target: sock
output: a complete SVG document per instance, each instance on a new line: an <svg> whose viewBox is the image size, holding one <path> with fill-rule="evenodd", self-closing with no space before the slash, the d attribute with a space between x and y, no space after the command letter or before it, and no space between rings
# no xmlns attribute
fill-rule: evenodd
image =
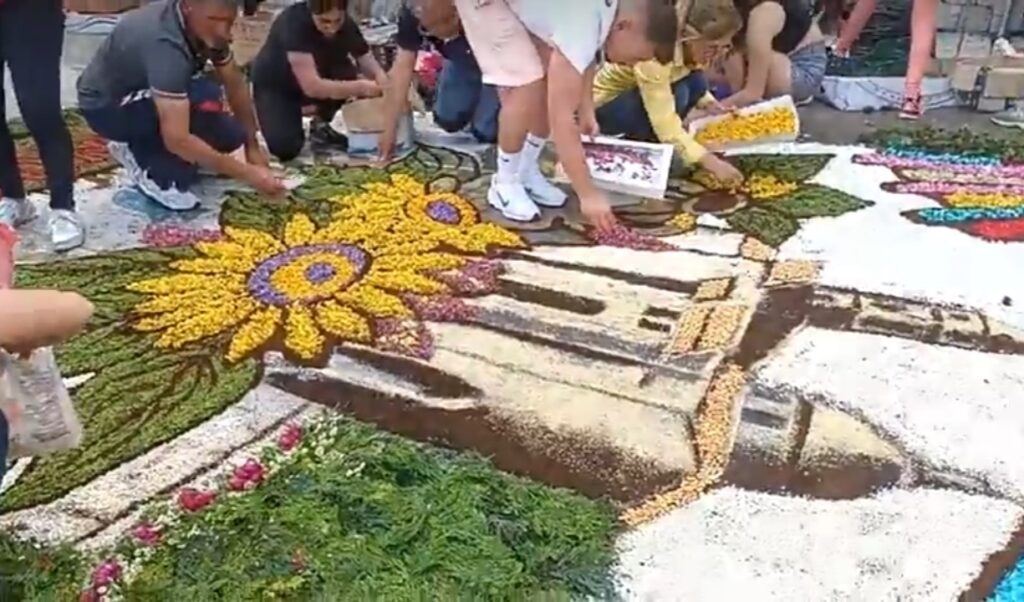
<svg viewBox="0 0 1024 602"><path fill-rule="evenodd" d="M539 158L548 139L542 138L531 133L527 136L522 153L521 173L528 174L534 171L539 172Z"/></svg>
<svg viewBox="0 0 1024 602"><path fill-rule="evenodd" d="M499 148L498 153L497 175L496 179L498 183L508 183L518 181L520 168L524 152L523 151L512 153L505 152Z"/></svg>

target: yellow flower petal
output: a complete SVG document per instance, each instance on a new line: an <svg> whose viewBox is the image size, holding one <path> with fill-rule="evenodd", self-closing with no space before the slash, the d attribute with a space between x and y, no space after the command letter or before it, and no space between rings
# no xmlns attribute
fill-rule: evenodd
<svg viewBox="0 0 1024 602"><path fill-rule="evenodd" d="M364 313L377 318L407 318L412 317L413 313L400 298L374 287L363 284L358 284L334 297L344 305L356 308Z"/></svg>
<svg viewBox="0 0 1024 602"><path fill-rule="evenodd" d="M245 269L239 271L249 271L253 269L261 259L257 254L244 246L240 244L228 241L216 241L212 242L199 242L194 246L198 251L210 258L244 263L246 265Z"/></svg>
<svg viewBox="0 0 1024 602"><path fill-rule="evenodd" d="M689 232L695 229L697 224L697 219L695 215L685 212L677 215L667 222L676 227L682 232Z"/></svg>
<svg viewBox="0 0 1024 602"><path fill-rule="evenodd" d="M317 321L323 329L341 339L362 342L369 342L372 337L370 327L366 319L350 309L332 301L325 301L318 306L316 312Z"/></svg>
<svg viewBox="0 0 1024 602"><path fill-rule="evenodd" d="M200 313L209 305L231 300L230 297L236 296L231 291L211 289L200 289L196 290L154 296L138 304L133 310L139 314L149 314L171 312L180 309L188 309L195 313Z"/></svg>
<svg viewBox="0 0 1024 602"><path fill-rule="evenodd" d="M373 267L364 279L364 283L372 285L395 292L404 293L412 293L424 295L433 295L447 292L447 288L443 283L410 271L383 271Z"/></svg>
<svg viewBox="0 0 1024 602"><path fill-rule="evenodd" d="M285 346L298 357L305 360L311 360L320 354L325 343L325 339L318 328L308 307L301 305L294 305L289 308L288 316L285 325Z"/></svg>
<svg viewBox="0 0 1024 602"><path fill-rule="evenodd" d="M466 229L467 239L480 243L473 246L473 250L479 252L485 251L492 247L519 248L525 248L526 244L522 237L515 233L507 229L492 223L480 223L472 226Z"/></svg>
<svg viewBox="0 0 1024 602"><path fill-rule="evenodd" d="M194 291L206 291L229 290L235 292L243 291L245 280L244 275L239 274L223 275L213 278L205 275L185 273L186 274L177 274L145 280L127 285L127 290L136 292L161 295Z"/></svg>
<svg viewBox="0 0 1024 602"><path fill-rule="evenodd" d="M245 274L252 270L252 261L245 259L205 258L195 258L175 261L171 263L171 267L182 272L217 276L225 274Z"/></svg>
<svg viewBox="0 0 1024 602"><path fill-rule="evenodd" d="M462 267L466 262L466 257L449 253L422 253L417 255L391 255L375 258L374 265L379 269L388 271L399 270L421 271L430 270L442 271Z"/></svg>
<svg viewBox="0 0 1024 602"><path fill-rule="evenodd" d="M143 318L137 321L133 324L133 328L141 332L154 332L162 330L179 323L183 322L196 315L196 313L193 307L184 307L177 310Z"/></svg>
<svg viewBox="0 0 1024 602"><path fill-rule="evenodd" d="M288 222L285 227L283 239L285 243L288 247L294 247L306 245L311 243L316 232L316 226L306 214L299 213L294 215Z"/></svg>
<svg viewBox="0 0 1024 602"><path fill-rule="evenodd" d="M228 226L224 228L225 235L231 240L243 246L251 251L259 261L261 261L286 250L283 244L273 236L263 231L252 229L239 229Z"/></svg>
<svg viewBox="0 0 1024 602"><path fill-rule="evenodd" d="M190 343L196 342L227 331L243 321L254 311L259 307L251 298L243 297L234 299L232 301L206 307L206 311L192 316L168 327L157 341L157 346L165 348L178 349Z"/></svg>
<svg viewBox="0 0 1024 602"><path fill-rule="evenodd" d="M236 333L232 339L226 356L229 361L235 362L245 357L268 342L274 334L280 324L282 316L282 309L275 307L267 307L252 314L247 321Z"/></svg>

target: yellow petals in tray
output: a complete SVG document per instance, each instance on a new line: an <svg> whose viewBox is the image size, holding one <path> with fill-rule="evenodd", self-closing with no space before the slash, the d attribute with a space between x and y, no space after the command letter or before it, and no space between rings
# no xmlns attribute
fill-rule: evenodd
<svg viewBox="0 0 1024 602"><path fill-rule="evenodd" d="M694 121L690 126L690 130L700 144L716 149L720 149L769 142L795 141L799 133L799 117L791 97L785 96L742 108L734 113L709 117Z"/></svg>

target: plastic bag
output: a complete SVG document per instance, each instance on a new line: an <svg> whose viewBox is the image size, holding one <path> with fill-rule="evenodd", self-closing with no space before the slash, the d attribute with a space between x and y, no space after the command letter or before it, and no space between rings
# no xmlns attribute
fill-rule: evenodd
<svg viewBox="0 0 1024 602"><path fill-rule="evenodd" d="M59 371L51 348L36 349L28 358L16 357L0 350L0 411L4 412L9 424L9 458L45 455L78 447L82 438L82 427Z"/></svg>

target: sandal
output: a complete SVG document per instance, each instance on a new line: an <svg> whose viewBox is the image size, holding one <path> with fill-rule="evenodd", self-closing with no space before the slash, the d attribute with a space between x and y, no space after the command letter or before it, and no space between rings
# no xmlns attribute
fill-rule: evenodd
<svg viewBox="0 0 1024 602"><path fill-rule="evenodd" d="M920 93L913 95L905 95L900 111L899 118L906 120L917 120L922 116L923 112L922 101Z"/></svg>

